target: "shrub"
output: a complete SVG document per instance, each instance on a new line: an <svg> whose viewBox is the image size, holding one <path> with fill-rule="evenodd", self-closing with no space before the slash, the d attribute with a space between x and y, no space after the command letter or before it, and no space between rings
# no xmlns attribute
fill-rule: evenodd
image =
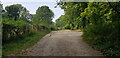
<svg viewBox="0 0 120 58"><path fill-rule="evenodd" d="M120 33L119 35L120 31L120 25L118 23L120 22L113 22L111 23L107 23L94 25L90 25L84 29L84 31L83 38L89 43L93 45L93 46L101 51L106 54L112 56L120 56L120 45L119 47L120 41Z"/></svg>

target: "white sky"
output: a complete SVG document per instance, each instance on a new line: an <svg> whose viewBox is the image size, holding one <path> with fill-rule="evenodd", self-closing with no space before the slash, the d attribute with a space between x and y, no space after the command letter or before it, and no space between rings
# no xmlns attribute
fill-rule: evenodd
<svg viewBox="0 0 120 58"><path fill-rule="evenodd" d="M0 1L5 2L55 2L57 0L0 0Z"/></svg>
<svg viewBox="0 0 120 58"><path fill-rule="evenodd" d="M37 9L38 9L38 7L46 5L46 6L50 6L48 7L53 11L55 15L53 21L54 23L55 21L55 20L61 16L63 13L64 15L64 9L63 11L60 7L54 8L55 4L56 6L56 1L54 0L0 0L2 3L4 8L7 6L14 4L21 4L23 6L27 8L27 10L29 10L31 14L35 14Z"/></svg>

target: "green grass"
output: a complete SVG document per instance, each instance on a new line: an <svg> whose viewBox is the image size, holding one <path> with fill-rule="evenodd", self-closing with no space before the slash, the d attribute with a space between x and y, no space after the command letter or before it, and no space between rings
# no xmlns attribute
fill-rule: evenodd
<svg viewBox="0 0 120 58"><path fill-rule="evenodd" d="M20 39L15 41L13 41L9 43L3 45L3 47L2 52L4 56L7 55L13 54L17 54L18 53L24 49L31 47L33 45L44 36L50 32L51 31L41 31L34 34L31 34Z"/></svg>

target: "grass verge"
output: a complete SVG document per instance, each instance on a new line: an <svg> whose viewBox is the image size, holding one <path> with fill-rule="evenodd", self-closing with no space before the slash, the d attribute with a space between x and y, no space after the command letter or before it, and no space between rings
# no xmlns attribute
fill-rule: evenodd
<svg viewBox="0 0 120 58"><path fill-rule="evenodd" d="M14 41L13 41L2 46L2 50L3 56L9 55L12 54L16 54L23 50L24 49L28 48L35 44L39 39L40 41L40 37L41 38L50 32L51 31L47 31L43 30L45 31L40 31L36 33L32 34L29 35L24 37L21 39Z"/></svg>

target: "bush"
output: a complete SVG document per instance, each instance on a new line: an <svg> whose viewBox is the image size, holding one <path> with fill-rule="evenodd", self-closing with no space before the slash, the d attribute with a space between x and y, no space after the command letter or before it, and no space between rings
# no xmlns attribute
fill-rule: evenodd
<svg viewBox="0 0 120 58"><path fill-rule="evenodd" d="M3 30L2 35L3 33L2 38L3 36L2 40L3 42L2 43L4 44L10 42L14 40L16 40L22 37L23 36L31 34L42 30L47 29L47 27L42 26L38 25L30 24L27 22L23 20L16 20L18 21L7 19L3 19Z"/></svg>
<svg viewBox="0 0 120 58"><path fill-rule="evenodd" d="M84 29L84 31L83 38L89 43L93 45L93 46L101 51L106 54L112 56L120 56L120 45L119 47L120 41L120 33L119 35L120 31L120 25L118 23L120 22L114 22L112 23L107 23L95 25L90 25Z"/></svg>

